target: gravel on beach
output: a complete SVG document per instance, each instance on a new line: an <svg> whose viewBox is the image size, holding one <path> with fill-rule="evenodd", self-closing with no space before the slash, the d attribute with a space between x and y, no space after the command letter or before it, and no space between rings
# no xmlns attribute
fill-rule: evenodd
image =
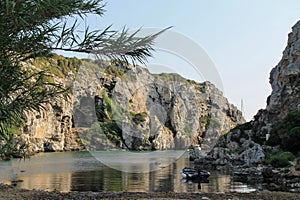
<svg viewBox="0 0 300 200"><path fill-rule="evenodd" d="M56 199L71 200L75 199L78 200L116 199L124 200L141 199L156 199L160 200L175 199L184 199L191 200L189 199L212 200L242 200L246 199L255 200L261 199L266 200L296 200L300 199L300 193L274 192L265 191L261 192L241 193L184 193L164 192L150 193L128 192L73 192L63 193L58 191L46 192L48 191L32 190L20 189L9 185L0 185L0 199L7 200L16 200L14 199L23 200L27 199L32 200L52 200Z"/></svg>

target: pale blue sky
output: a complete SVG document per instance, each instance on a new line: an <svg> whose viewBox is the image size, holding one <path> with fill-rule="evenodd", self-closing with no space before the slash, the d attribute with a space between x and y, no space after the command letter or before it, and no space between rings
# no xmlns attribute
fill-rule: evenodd
<svg viewBox="0 0 300 200"><path fill-rule="evenodd" d="M288 34L291 30L291 28L300 18L300 0L226 0L228 1L216 0L205 1L199 0L187 0L183 1L169 0L108 0L106 8L107 11L103 17L89 17L86 22L93 28L102 29L106 26L112 24L114 29L121 29L124 25L131 29L143 27L165 28L169 26L173 26L172 31L178 32L190 38L203 48L213 61L222 79L224 90L224 95L228 98L230 102L240 108L241 99L244 99L245 115L247 121L251 119L258 109L265 107L267 97L271 91L269 83L269 72L279 61L286 44ZM159 57L157 60L151 60L151 62L160 63ZM170 61L171 64L175 62Z"/></svg>

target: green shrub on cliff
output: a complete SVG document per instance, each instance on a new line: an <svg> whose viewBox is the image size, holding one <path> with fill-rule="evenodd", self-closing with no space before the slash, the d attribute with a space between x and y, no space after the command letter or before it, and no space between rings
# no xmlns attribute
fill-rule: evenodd
<svg viewBox="0 0 300 200"><path fill-rule="evenodd" d="M117 122L113 120L109 121L108 121L100 123L100 126L103 131L103 132L109 140L113 142L118 146L122 143L122 131Z"/></svg>
<svg viewBox="0 0 300 200"><path fill-rule="evenodd" d="M119 121L123 119L123 116L124 110L113 98L109 97L106 91L104 89L102 92L102 96L104 100L106 108L108 112L108 114L110 118L110 120L114 119L115 120L119 120Z"/></svg>
<svg viewBox="0 0 300 200"><path fill-rule="evenodd" d="M279 145L281 149L285 151L289 151L295 154L295 155L299 154L300 150L300 144L299 146L300 136L300 111L291 111L284 119L277 123L273 126L270 133L270 137L266 144L268 145L275 146Z"/></svg>
<svg viewBox="0 0 300 200"><path fill-rule="evenodd" d="M288 152L278 152L275 154L266 154L266 157L264 161L263 162L265 165L270 164L274 167L278 168L285 167L290 165L290 161L291 161L296 158L295 157L292 153Z"/></svg>
<svg viewBox="0 0 300 200"><path fill-rule="evenodd" d="M293 152L296 156L300 151L300 145L299 147L300 136L300 126L292 128L288 131L287 136L286 134L282 140L281 145L282 149Z"/></svg>
<svg viewBox="0 0 300 200"><path fill-rule="evenodd" d="M105 69L105 73L118 77L121 77L125 74L125 70L119 68L116 66L110 65Z"/></svg>
<svg viewBox="0 0 300 200"><path fill-rule="evenodd" d="M144 122L148 116L148 114L146 112L136 113L131 112L130 114L132 118L133 122L135 122L137 124Z"/></svg>
<svg viewBox="0 0 300 200"><path fill-rule="evenodd" d="M109 96L105 90L102 90L102 95L105 105L100 108L100 107L97 108L104 110L107 110L109 118L104 120L104 121L99 123L100 126L103 132L107 138L108 139L112 142L119 146L120 143L122 143L122 131L120 127L121 122L123 119L124 110L116 101L116 100L110 97ZM101 112L97 110L96 112Z"/></svg>
<svg viewBox="0 0 300 200"><path fill-rule="evenodd" d="M111 121L101 122L97 122L92 125L91 128L83 132L80 136L80 141L89 148L90 145L103 148L106 144L113 143L117 146L119 146L122 142L122 131L116 121L110 120Z"/></svg>

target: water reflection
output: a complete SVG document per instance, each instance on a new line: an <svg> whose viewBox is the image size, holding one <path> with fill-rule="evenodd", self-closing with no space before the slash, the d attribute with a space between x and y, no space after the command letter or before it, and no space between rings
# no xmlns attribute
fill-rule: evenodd
<svg viewBox="0 0 300 200"><path fill-rule="evenodd" d="M185 155L178 159L172 157L173 153L171 151L169 159L174 159L169 166L161 166L158 170L145 173L131 173L117 170L106 166L99 162L87 152L67 152L63 153L58 153L40 154L24 162L16 160L5 162L0 162L0 181L7 183L14 181L17 187L31 189L35 188L37 189L41 188L49 191L56 190L67 192L70 191L104 191L108 192L112 191L141 192L159 192L163 191L186 192L225 192L230 191L247 192L252 189L246 185L232 182L230 176L226 175L221 175L214 171L211 171L211 175L208 182L194 182L182 180L180 172L182 168L193 165ZM125 168L138 171L142 169L134 169L143 166L145 171L158 163L163 162L162 157L159 152L148 159L144 158L144 164L140 166L126 158L116 160L112 155L111 162L114 166L117 162ZM111 156L111 152L97 152L100 154L106 154L107 157ZM164 152L164 159L168 159Z"/></svg>

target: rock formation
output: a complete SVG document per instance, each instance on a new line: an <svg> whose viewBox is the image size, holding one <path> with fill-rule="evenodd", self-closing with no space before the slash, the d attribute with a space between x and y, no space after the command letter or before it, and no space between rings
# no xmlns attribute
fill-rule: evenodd
<svg viewBox="0 0 300 200"><path fill-rule="evenodd" d="M94 131L89 135L84 135L83 139L88 147L93 149L110 148L115 145L115 148L125 148L133 150L153 150L176 149L185 149L194 144L202 143L208 148L214 145L216 139L226 131L245 121L240 112L223 97L221 92L213 85L209 82L199 83L185 79L176 74L164 74L156 75L152 74L146 69L139 67L114 66L108 65L94 73L86 73L87 70L78 73L78 77L75 82L75 102L83 99L90 98L90 108L85 113L82 108L82 104L74 105L75 112L74 119L76 127L80 127L84 124L81 119L90 119L89 126L98 121L101 130ZM92 112L97 114L93 116L88 116ZM84 83L87 79L89 84ZM81 69L86 69L83 65ZM79 116L75 113L80 113Z"/></svg>
<svg viewBox="0 0 300 200"><path fill-rule="evenodd" d="M28 144L29 151L30 153L41 152L46 151L46 152L79 150L83 148L78 141L76 132L73 128L72 122L73 106L73 102L74 98L71 94L68 100L63 98L51 102L51 104L43 105L44 109L39 112L26 112L26 122L22 130L23 134L18 138ZM51 60L47 60L41 64L36 62L32 62L22 63L23 67L25 67L37 70L41 70L41 65L49 66L54 68L58 67L52 63L54 62L55 64L61 61L70 62L71 59L63 58L63 60L55 58ZM57 83L61 83L62 85L67 86L69 80L74 79L74 75L70 70L68 76L66 75L62 76L63 73L59 70L60 77L58 74L52 74L53 81Z"/></svg>
<svg viewBox="0 0 300 200"><path fill-rule="evenodd" d="M63 99L45 107L41 113L28 113L26 123L21 138L28 143L32 152L78 150L83 148L94 149L113 149L120 148L134 150L149 150L184 149L193 144L202 143L203 147L208 149L214 145L218 137L237 125L244 122L241 112L227 100L217 88L209 82L199 83L185 79L176 74L151 74L147 69L136 66L129 66L101 61L81 60L80 68L73 69L68 58L53 58L42 63L54 67L58 67L53 65L64 63L67 69L63 69L63 76L58 71L54 76L54 81L68 85L70 82L73 89L68 100ZM40 67L40 63L32 62L30 67Z"/></svg>

